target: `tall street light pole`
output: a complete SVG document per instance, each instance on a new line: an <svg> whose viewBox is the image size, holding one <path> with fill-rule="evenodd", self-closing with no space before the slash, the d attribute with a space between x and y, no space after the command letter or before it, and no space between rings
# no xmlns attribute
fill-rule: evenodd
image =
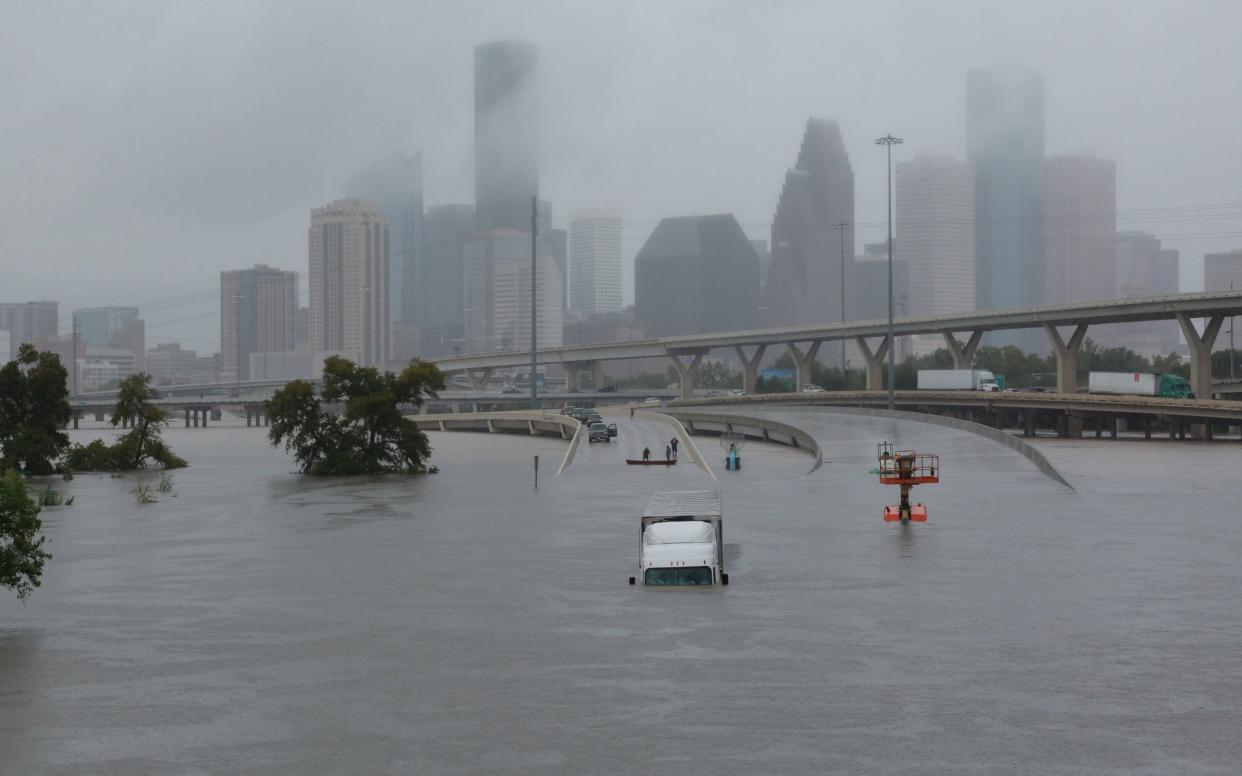
<svg viewBox="0 0 1242 776"><path fill-rule="evenodd" d="M537 391L536 380L537 358L537 320L536 316L537 300L536 290L537 266L538 203L538 195L532 195L531 238L531 304L530 367L530 389L531 409L537 409Z"/></svg>
<svg viewBox="0 0 1242 776"><path fill-rule="evenodd" d="M887 182L888 232L887 240L888 252L888 316L887 333L888 355L888 375L887 406L890 411L895 410L895 354L893 325L894 307L893 284L893 253L892 220L892 174L891 151L893 145L900 144L904 141L889 134L876 140L876 145L885 145L887 154Z"/></svg>
<svg viewBox="0 0 1242 776"><path fill-rule="evenodd" d="M840 320L844 324L846 320L845 303L845 263L846 259L845 248L845 234L847 230L852 229L852 224L842 222L833 227L839 232L840 238ZM841 357L840 366L845 383L844 388L848 390L848 376L846 372L846 340L841 339Z"/></svg>

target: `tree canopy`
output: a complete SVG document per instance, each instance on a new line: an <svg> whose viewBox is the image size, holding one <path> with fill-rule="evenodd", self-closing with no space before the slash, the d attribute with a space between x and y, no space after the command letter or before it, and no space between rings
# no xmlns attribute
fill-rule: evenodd
<svg viewBox="0 0 1242 776"><path fill-rule="evenodd" d="M416 359L398 375L358 365L339 356L325 359L322 396L316 397L312 383L302 380L291 381L268 401L269 441L292 452L302 472L319 475L377 474L389 472L422 473L431 451L425 435L403 414L444 389L444 374L433 364ZM340 411L330 411L334 404Z"/></svg>
<svg viewBox="0 0 1242 776"><path fill-rule="evenodd" d="M23 344L16 358L0 368L0 469L14 469L29 474L40 475L52 473L58 460L69 444L69 437L62 430L70 419L71 412L68 400L68 375L57 354L37 351L31 344Z"/></svg>
<svg viewBox="0 0 1242 776"><path fill-rule="evenodd" d="M160 397L158 392L151 384L151 376L139 372L120 382L117 402L110 422L113 427L121 425L130 427L130 431L125 434L113 445L107 445L101 440L95 440L87 445L75 445L66 456L66 467L80 471L131 471L146 468L150 461L168 469L185 467L187 463L173 452L161 436L161 428L168 422L168 412L151 401Z"/></svg>
<svg viewBox="0 0 1242 776"><path fill-rule="evenodd" d="M25 599L40 584L44 562L52 557L42 549L45 539L41 534L40 508L35 500L27 494L26 484L18 472L10 469L0 475L0 586L15 590L19 598Z"/></svg>

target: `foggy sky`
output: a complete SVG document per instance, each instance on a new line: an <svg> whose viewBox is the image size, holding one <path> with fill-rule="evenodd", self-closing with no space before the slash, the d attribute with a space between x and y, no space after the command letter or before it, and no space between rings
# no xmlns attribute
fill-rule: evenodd
<svg viewBox="0 0 1242 776"><path fill-rule="evenodd" d="M1047 154L1089 152L1117 160L1119 229L1149 230L1183 252L1183 290L1200 288L1202 253L1242 247L1242 71L1236 47L1242 4L1228 1L1158 2L821 2L606 1L282 2L58 2L7 2L0 52L0 301L59 300L62 320L77 306L163 302L145 311L149 343L176 340L208 354L218 347L218 271L266 263L306 274L308 211L339 195L349 174L390 153L422 150L426 205L473 201L472 46L491 40L520 37L540 45L541 196L553 202L558 227L575 208L614 207L624 211L627 266L660 217L733 211L751 237L767 239L784 172L793 162L808 116L839 120L857 179L857 246L884 238L884 155L872 140L888 131L905 139L894 161L928 150L965 157L965 71L972 66L1015 65L1041 70L1045 78ZM1223 204L1233 208L1150 214L1139 211ZM626 269L626 301L632 301L632 273Z"/></svg>

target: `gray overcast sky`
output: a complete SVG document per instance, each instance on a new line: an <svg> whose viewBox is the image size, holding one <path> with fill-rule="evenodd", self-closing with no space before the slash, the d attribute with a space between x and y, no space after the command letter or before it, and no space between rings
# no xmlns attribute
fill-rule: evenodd
<svg viewBox="0 0 1242 776"><path fill-rule="evenodd" d="M1041 70L1046 78L1048 154L1087 152L1117 159L1119 227L1152 231L1183 251L1183 289L1200 288L1202 253L1242 246L1242 70L1236 44L1242 9L1237 0L972 2L734 2L699 0L518 2L114 1L9 1L0 45L0 300L59 299L64 319L73 306L159 302L146 310L149 342L177 340L209 353L217 347L218 271L263 262L305 273L308 210L335 197L349 172L395 150L424 152L426 204L472 201L472 45L515 36L541 45L542 187L561 221L574 209L613 205L626 214L627 262L661 216L733 211L752 237L766 238L784 172L792 162L808 115L840 120L857 179L858 244L883 238L885 158L872 139L889 131L906 139L895 160L925 150L963 155L965 71L972 66L1012 63ZM1191 207L1176 218L1135 211Z"/></svg>

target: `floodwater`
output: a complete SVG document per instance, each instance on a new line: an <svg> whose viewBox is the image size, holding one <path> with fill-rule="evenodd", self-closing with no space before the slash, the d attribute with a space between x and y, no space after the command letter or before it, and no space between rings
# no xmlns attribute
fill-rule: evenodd
<svg viewBox="0 0 1242 776"><path fill-rule="evenodd" d="M139 507L128 493L135 480L82 475L62 487L77 503L43 515L52 554L42 587L24 604L0 594L0 772L7 774L733 773L814 774L1235 774L1242 760L1242 541L1231 474L1242 464L1242 446L1096 441L1040 443L1076 489L1054 483L1012 451L973 435L920 423L788 410L780 418L809 427L823 443L827 464L812 475L806 454L751 442L743 449L743 471L724 472L716 439L696 439L719 482L682 459L674 468L623 466L647 444L660 456L671 430L657 422L622 419L619 439L582 447L564 475L553 477L566 445L553 439L460 433L432 434L438 475L341 480L304 479L257 428L170 429L167 439L193 465L174 474L176 495ZM638 515L652 489L719 487L724 493L729 587L710 591L645 590L626 585L638 555ZM897 496L869 476L877 441L941 454L943 483L914 489L931 522L905 527L881 522L882 506ZM534 454L540 455L540 489L533 489Z"/></svg>

